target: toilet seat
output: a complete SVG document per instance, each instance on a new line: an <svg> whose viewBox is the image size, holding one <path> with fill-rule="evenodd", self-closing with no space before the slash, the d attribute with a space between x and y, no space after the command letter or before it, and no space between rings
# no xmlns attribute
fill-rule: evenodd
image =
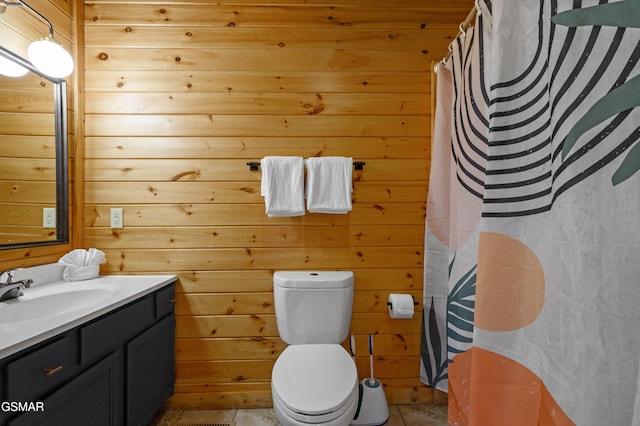
<svg viewBox="0 0 640 426"><path fill-rule="evenodd" d="M353 418L357 409L358 399L358 390L356 388L345 404L335 411L327 413L314 415L302 413L290 410L284 403L277 393L273 391L273 398L274 408L277 416L281 420L280 415L284 415L287 419L286 423L281 424L286 425L348 425Z"/></svg>
<svg viewBox="0 0 640 426"><path fill-rule="evenodd" d="M342 415L352 408L358 397L358 384L357 369L351 357L343 347L337 344L305 344L288 346L277 359L272 372L272 391L274 400L279 402L280 407L289 417L305 423L323 423L328 422Z"/></svg>

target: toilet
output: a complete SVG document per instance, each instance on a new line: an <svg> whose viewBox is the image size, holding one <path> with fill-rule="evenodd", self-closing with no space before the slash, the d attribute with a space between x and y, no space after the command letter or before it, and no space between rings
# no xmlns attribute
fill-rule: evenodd
<svg viewBox="0 0 640 426"><path fill-rule="evenodd" d="M283 426L300 426L309 425L346 426L352 421L358 407L359 391L357 369L349 353L339 344L347 338L352 314L354 277L351 271L330 271L322 272L300 271L279 271L274 273L274 294L277 325L280 336L288 345L275 362L272 372L271 388L274 410L278 419Z"/></svg>

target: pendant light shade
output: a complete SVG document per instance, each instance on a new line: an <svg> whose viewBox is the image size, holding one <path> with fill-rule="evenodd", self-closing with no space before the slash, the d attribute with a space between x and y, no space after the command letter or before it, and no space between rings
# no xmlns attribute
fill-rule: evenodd
<svg viewBox="0 0 640 426"><path fill-rule="evenodd" d="M11 2L4 0L0 0L0 6L4 6L4 8L0 7L0 14L5 10L7 6L20 6L25 8L32 14L42 21L48 26L49 32L48 36L40 40L32 42L27 51L28 58L31 63L38 71L47 76L60 79L67 77L73 72L74 64L72 56L61 45L53 39L54 33L54 29L52 24L46 17L30 6L23 0L15 0Z"/></svg>
<svg viewBox="0 0 640 426"><path fill-rule="evenodd" d="M8 77L21 77L27 74L29 71L28 69L0 55L0 74L4 75Z"/></svg>
<svg viewBox="0 0 640 426"><path fill-rule="evenodd" d="M62 78L66 77L72 73L74 68L73 60L71 56L62 46L50 37L31 43L28 49L28 56L33 65L45 74L55 78Z"/></svg>

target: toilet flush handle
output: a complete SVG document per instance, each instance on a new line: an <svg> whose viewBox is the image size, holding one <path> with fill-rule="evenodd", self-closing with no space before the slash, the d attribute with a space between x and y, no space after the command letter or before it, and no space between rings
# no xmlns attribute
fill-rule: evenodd
<svg viewBox="0 0 640 426"><path fill-rule="evenodd" d="M350 352L355 362L356 345L355 344L355 337L353 333L351 333L350 338Z"/></svg>

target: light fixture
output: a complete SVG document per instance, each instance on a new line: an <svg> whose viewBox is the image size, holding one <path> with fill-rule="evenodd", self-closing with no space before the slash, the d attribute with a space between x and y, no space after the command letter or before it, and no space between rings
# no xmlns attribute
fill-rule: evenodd
<svg viewBox="0 0 640 426"><path fill-rule="evenodd" d="M70 54L58 43L51 37L48 37L31 43L28 49L28 56L33 65L47 75L58 78L64 78L71 74L74 68L73 60Z"/></svg>
<svg viewBox="0 0 640 426"><path fill-rule="evenodd" d="M72 73L74 68L73 60L71 56L62 46L62 45L54 40L54 32L53 27L50 21L22 0L15 0L15 3L5 2L0 2L6 6L15 6L20 5L25 7L33 14L47 24L49 28L49 35L41 40L32 42L28 49L28 57L32 64L40 71L48 76L56 78L62 78L66 77Z"/></svg>
<svg viewBox="0 0 640 426"><path fill-rule="evenodd" d="M4 56L0 55L0 74L9 77L21 77L27 74L29 70L21 65L4 57Z"/></svg>

